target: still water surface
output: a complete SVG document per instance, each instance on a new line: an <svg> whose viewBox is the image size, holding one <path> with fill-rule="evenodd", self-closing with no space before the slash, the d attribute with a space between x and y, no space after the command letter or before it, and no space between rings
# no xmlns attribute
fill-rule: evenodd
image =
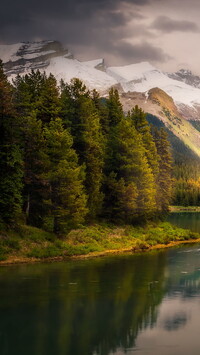
<svg viewBox="0 0 200 355"><path fill-rule="evenodd" d="M126 355L127 355L163 355L167 354L174 355L200 355L200 245L191 245L163 251L134 255L118 256L93 260L46 264L0 267L0 355Z"/></svg>
<svg viewBox="0 0 200 355"><path fill-rule="evenodd" d="M200 233L200 212L182 212L178 213L171 213L168 218L168 221L172 223L173 223L179 227L189 229L195 232L196 232Z"/></svg>

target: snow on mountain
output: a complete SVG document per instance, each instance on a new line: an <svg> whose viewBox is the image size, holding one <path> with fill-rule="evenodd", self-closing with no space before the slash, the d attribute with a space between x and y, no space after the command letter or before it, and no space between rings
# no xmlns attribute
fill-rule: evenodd
<svg viewBox="0 0 200 355"><path fill-rule="evenodd" d="M5 71L8 76L10 81L12 81L18 73L21 74L29 73L32 69L44 71L48 74L52 73L59 82L62 79L68 83L72 78L78 78L84 82L89 89L93 89L95 88L101 92L104 92L114 85L118 83L113 77L108 75L104 70L104 59L99 59L85 62L81 62L73 58L72 54L66 49L64 49L60 43L56 41L42 41L38 42L24 42L13 45L0 45L0 57L3 61Z"/></svg>
<svg viewBox="0 0 200 355"><path fill-rule="evenodd" d="M175 73L167 73L168 76L173 79L184 82L187 84L197 88L200 88L200 77L196 75L195 75L189 70L185 69L181 69Z"/></svg>
<svg viewBox="0 0 200 355"><path fill-rule="evenodd" d="M68 82L75 77L81 79L89 89L96 89L102 93L106 93L111 86L119 85L125 93L132 92L145 93L148 98L148 91L156 87L161 89L171 96L183 115L188 118L199 119L200 113L200 78L194 75L189 71L184 69L174 74L167 74L158 69L146 62L117 67L112 67L106 68L103 59L98 59L89 61L81 62L73 58L72 54L57 41L41 41L37 42L24 42L12 45L0 45L0 58L3 59L5 72L11 81L17 74L29 73L32 69L37 70L46 71L47 74L52 73L58 80L63 79Z"/></svg>
<svg viewBox="0 0 200 355"><path fill-rule="evenodd" d="M94 68L96 68L100 66L102 66L103 68L104 64L104 59L97 59L95 60L87 61L83 62L84 64Z"/></svg>
<svg viewBox="0 0 200 355"><path fill-rule="evenodd" d="M196 105L200 105L200 90L182 82L168 77L168 76L148 63L142 62L143 63L136 64L120 67L111 67L107 69L107 73L112 76L119 81L122 87L125 92L146 92L153 88L157 87L163 90L174 99L177 105L184 104L193 107L196 103Z"/></svg>
<svg viewBox="0 0 200 355"><path fill-rule="evenodd" d="M42 68L46 68L49 64L49 59L58 56L72 57L71 53L67 50L63 48L60 42L56 41L40 41L38 42L22 42L17 44L11 45L0 45L0 58L3 60L5 72L10 78L18 74L22 74L33 69L34 70Z"/></svg>
<svg viewBox="0 0 200 355"><path fill-rule="evenodd" d="M93 89L95 88L100 91L108 90L113 85L117 84L117 81L106 73L95 68L99 63L99 59L98 61L84 62L80 62L75 59L73 60L62 57L51 58L49 65L45 70L47 74L53 73L58 81L62 79L67 82L74 78L78 78L84 82L89 89Z"/></svg>

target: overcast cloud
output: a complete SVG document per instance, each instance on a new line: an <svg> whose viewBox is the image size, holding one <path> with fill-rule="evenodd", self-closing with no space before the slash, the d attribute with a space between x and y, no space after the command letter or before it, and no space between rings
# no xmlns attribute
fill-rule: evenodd
<svg viewBox="0 0 200 355"><path fill-rule="evenodd" d="M93 59L97 57L105 57L107 65L120 65L142 61L148 61L164 70L175 70L183 66L187 67L200 74L199 64L200 60L200 54L197 49L200 33L199 25L200 5L199 0L84 0L59 0L51 2L47 0L3 0L0 13L0 43L13 43L21 41L30 41L44 39L54 39L59 40L75 54L81 60Z"/></svg>

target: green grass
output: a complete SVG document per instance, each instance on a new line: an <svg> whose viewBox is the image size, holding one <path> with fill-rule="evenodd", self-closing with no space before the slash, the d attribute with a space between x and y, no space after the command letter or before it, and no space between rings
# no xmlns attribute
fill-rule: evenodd
<svg viewBox="0 0 200 355"><path fill-rule="evenodd" d="M61 239L52 234L36 228L28 226L22 226L18 227L17 231L6 231L0 232L0 261L5 260L11 256L34 258L43 259L48 258L65 257L83 255L117 249L131 249L134 251L145 250L152 246L159 244L168 244L172 241L182 241L200 238L199 234L173 226L169 223L165 222L147 224L144 226L132 226L128 225L122 226L117 226L106 224L95 224L71 231Z"/></svg>

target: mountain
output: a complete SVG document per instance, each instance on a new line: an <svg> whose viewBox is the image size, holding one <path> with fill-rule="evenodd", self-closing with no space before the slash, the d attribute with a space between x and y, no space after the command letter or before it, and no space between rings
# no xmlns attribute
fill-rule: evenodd
<svg viewBox="0 0 200 355"><path fill-rule="evenodd" d="M191 71L182 69L175 73L165 73L146 62L116 67L106 67L103 59L100 59L82 62L74 58L72 54L57 41L42 41L38 42L23 42L11 45L0 45L0 58L3 60L5 72L11 81L17 74L22 74L29 73L32 69L44 71L48 74L52 73L59 82L62 79L68 82L75 77L81 79L89 89L97 89L102 95L106 96L110 87L116 87L119 91L120 95L125 111L130 109L137 104L145 111L159 118L171 132L193 152L200 157L200 134L198 130L200 119L200 77L193 75Z"/></svg>
<svg viewBox="0 0 200 355"><path fill-rule="evenodd" d="M52 73L59 82L62 78L68 83L72 78L76 77L80 78L86 85L90 89L96 88L98 90L102 92L106 91L112 86L117 84L116 80L107 74L104 70L104 63L103 59L86 62L81 62L73 58L73 55L57 41L42 41L38 42L24 42L12 45L0 45L0 57L4 64L5 72L11 81L17 74L24 74L30 72L32 69L37 70L46 71L47 74Z"/></svg>
<svg viewBox="0 0 200 355"><path fill-rule="evenodd" d="M167 73L168 76L173 79L176 80L183 82L196 88L200 88L200 77L196 75L195 75L189 70L185 69L181 69L175 73Z"/></svg>

